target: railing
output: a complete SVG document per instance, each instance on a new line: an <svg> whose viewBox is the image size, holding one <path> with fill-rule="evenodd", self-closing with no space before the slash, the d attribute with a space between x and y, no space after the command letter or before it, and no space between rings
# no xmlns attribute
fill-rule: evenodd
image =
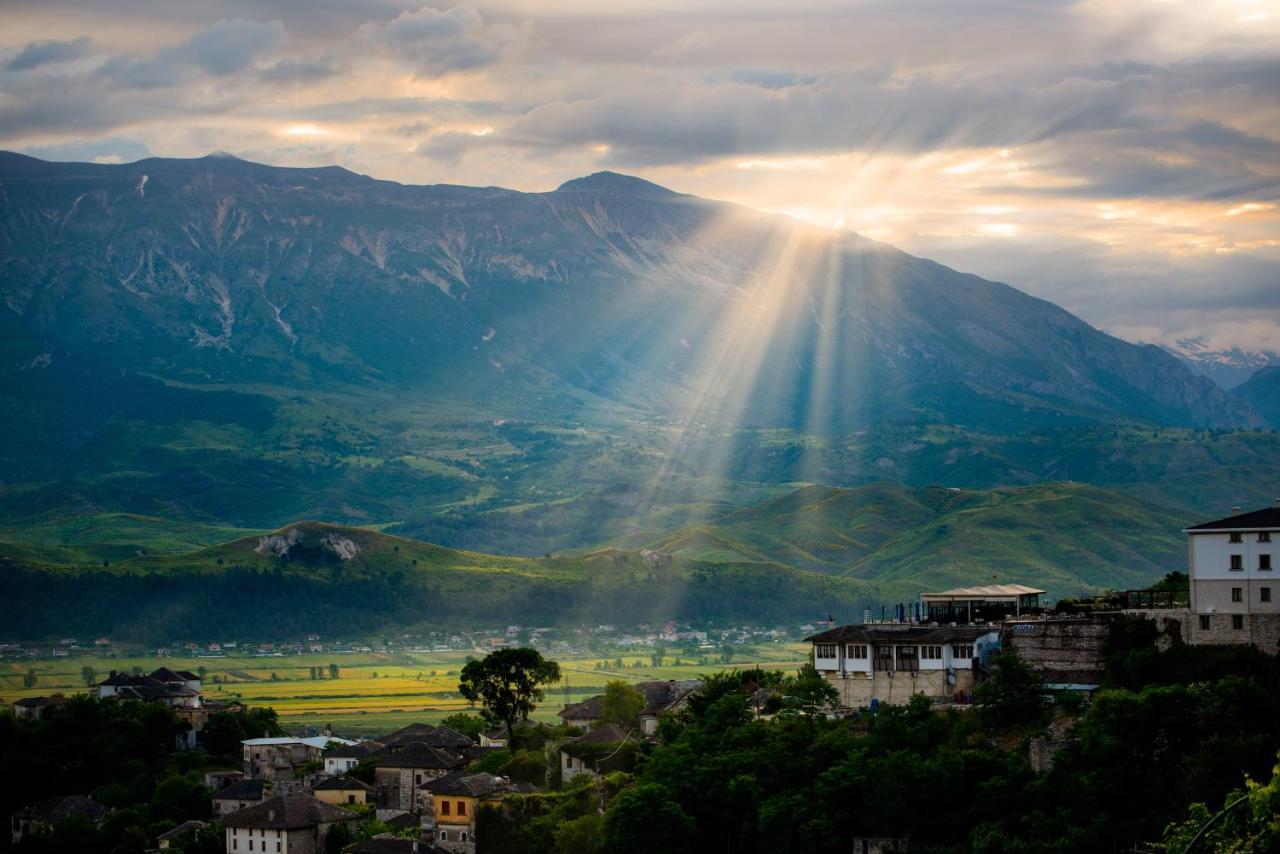
<svg viewBox="0 0 1280 854"><path fill-rule="evenodd" d="M1169 609L1189 607L1189 591L1149 590L1127 590L1120 594L1123 605L1126 609Z"/></svg>

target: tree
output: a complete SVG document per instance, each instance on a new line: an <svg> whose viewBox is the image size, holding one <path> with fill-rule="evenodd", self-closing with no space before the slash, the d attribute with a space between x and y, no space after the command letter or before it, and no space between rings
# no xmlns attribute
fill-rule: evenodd
<svg viewBox="0 0 1280 854"><path fill-rule="evenodd" d="M34 668L29 668L23 678L23 685L27 688L32 688L37 684L38 678Z"/></svg>
<svg viewBox="0 0 1280 854"><path fill-rule="evenodd" d="M660 784L644 783L623 792L613 801L605 815L602 830L602 849L609 851L626 851L638 854L687 851L694 831L694 822L672 798L668 789Z"/></svg>
<svg viewBox="0 0 1280 854"><path fill-rule="evenodd" d="M506 726L509 739L514 739L515 722L519 719L526 719L545 695L540 686L560 681L560 669L557 662L545 659L536 650L529 648L509 648L494 651L481 660L474 660L466 664L460 673L459 693L471 703L481 702L483 716L493 725L502 724Z"/></svg>
<svg viewBox="0 0 1280 854"><path fill-rule="evenodd" d="M626 729L637 727L639 714L646 702L643 694L631 685L621 680L612 680L607 683L604 691L601 720L602 723L611 723Z"/></svg>
<svg viewBox="0 0 1280 854"><path fill-rule="evenodd" d="M587 814L560 824L556 829L554 834L556 854L596 854L601 850L601 836L602 820L600 816L595 814Z"/></svg>
<svg viewBox="0 0 1280 854"><path fill-rule="evenodd" d="M1246 778L1246 791L1234 791L1226 796L1223 808L1215 814L1203 803L1192 804L1188 821L1171 825L1166 829L1160 849L1169 852L1264 852L1280 850L1280 754L1270 780L1266 785Z"/></svg>
<svg viewBox="0 0 1280 854"><path fill-rule="evenodd" d="M81 676L87 687L91 687L96 683L97 675L95 668L89 665L84 665L81 670Z"/></svg>
<svg viewBox="0 0 1280 854"><path fill-rule="evenodd" d="M325 854L341 854L344 848L356 841L355 837L350 827L344 822L332 824L326 835L324 846Z"/></svg>
<svg viewBox="0 0 1280 854"><path fill-rule="evenodd" d="M335 663L330 663L328 666L329 674L329 678L334 679L339 679L339 666Z"/></svg>
<svg viewBox="0 0 1280 854"><path fill-rule="evenodd" d="M991 678L975 690L975 697L985 719L996 726L1008 726L1032 723L1044 717L1043 684L1041 679L1015 649L1010 648L996 654L992 660L996 668Z"/></svg>
<svg viewBox="0 0 1280 854"><path fill-rule="evenodd" d="M456 713L443 719L441 724L467 736L474 741L478 741L480 735L488 726L483 718L479 716L465 713Z"/></svg>

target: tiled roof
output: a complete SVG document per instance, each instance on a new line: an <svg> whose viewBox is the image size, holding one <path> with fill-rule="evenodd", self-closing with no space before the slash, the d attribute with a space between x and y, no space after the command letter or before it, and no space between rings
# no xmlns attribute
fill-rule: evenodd
<svg viewBox="0 0 1280 854"><path fill-rule="evenodd" d="M349 758L362 759L381 752L386 748L379 742L369 741L352 744L344 744L326 751L325 758Z"/></svg>
<svg viewBox="0 0 1280 854"><path fill-rule="evenodd" d="M508 787L510 782L504 778L484 772L474 773L458 771L423 784L421 788L434 794L477 797L482 797L492 794Z"/></svg>
<svg viewBox="0 0 1280 854"><path fill-rule="evenodd" d="M156 840L176 840L196 830L205 826L207 822L196 820L189 820L183 822L170 830L158 836Z"/></svg>
<svg viewBox="0 0 1280 854"><path fill-rule="evenodd" d="M991 585L955 588L935 593L924 593L923 597L955 597L984 598L999 598L1041 594L1047 593L1044 590L1017 584L995 584Z"/></svg>
<svg viewBox="0 0 1280 854"><path fill-rule="evenodd" d="M216 800L263 800L266 784L264 780L246 780L239 780L220 790L211 797Z"/></svg>
<svg viewBox="0 0 1280 854"><path fill-rule="evenodd" d="M372 788L361 781L346 775L343 776L331 777L317 784L313 788L314 791L326 790L363 790L368 791Z"/></svg>
<svg viewBox="0 0 1280 854"><path fill-rule="evenodd" d="M440 770L447 770L456 768L465 763L464 759L455 753L421 743L411 743L374 764L376 768L418 768Z"/></svg>
<svg viewBox="0 0 1280 854"><path fill-rule="evenodd" d="M1253 529L1280 529L1280 507L1270 507L1262 509L1239 514L1189 527L1185 531L1224 530Z"/></svg>
<svg viewBox="0 0 1280 854"><path fill-rule="evenodd" d="M899 643L903 644L971 642L984 635L997 630L989 627L959 626L922 626L906 624L872 624L868 625L849 625L836 627L805 638L806 642L819 643L841 643L850 642L873 643Z"/></svg>
<svg viewBox="0 0 1280 854"><path fill-rule="evenodd" d="M276 797L221 817L222 824L227 827L276 829L281 830L307 828L322 824L358 819L360 814L321 801L309 794L296 793Z"/></svg>
<svg viewBox="0 0 1280 854"><path fill-rule="evenodd" d="M645 704L640 714L656 715L672 707L701 685L701 680L672 680L670 681L650 681L637 683L632 686L644 696ZM591 721L599 719L603 713L603 695L597 695L581 702L565 706L558 714L564 721Z"/></svg>

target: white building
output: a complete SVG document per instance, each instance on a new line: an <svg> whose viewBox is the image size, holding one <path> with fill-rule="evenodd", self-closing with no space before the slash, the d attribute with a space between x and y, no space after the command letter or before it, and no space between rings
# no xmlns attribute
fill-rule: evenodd
<svg viewBox="0 0 1280 854"><path fill-rule="evenodd" d="M999 628L980 626L938 626L903 623L836 626L806 639L813 644L815 670L838 690L843 705L849 708L867 707L873 702L904 703L921 692L937 702L949 702L967 694L975 682L975 661L985 660L1000 644Z"/></svg>
<svg viewBox="0 0 1280 854"><path fill-rule="evenodd" d="M225 829L225 851L229 854L245 854L250 851L265 854L318 854L323 851L329 830L336 824L358 821L361 817L358 813L325 803L307 794L292 794L274 798L224 816L221 821Z"/></svg>
<svg viewBox="0 0 1280 854"><path fill-rule="evenodd" d="M1197 644L1253 644L1267 652L1280 652L1280 583L1276 566L1280 559L1280 502L1276 506L1245 513L1236 512L1232 516L1186 528L1190 577L1190 624L1185 630L1188 641Z"/></svg>

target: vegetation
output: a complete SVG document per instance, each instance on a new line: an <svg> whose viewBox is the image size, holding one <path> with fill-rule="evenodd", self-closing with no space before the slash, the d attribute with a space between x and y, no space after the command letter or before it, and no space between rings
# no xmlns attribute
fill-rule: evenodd
<svg viewBox="0 0 1280 854"><path fill-rule="evenodd" d="M543 686L560 681L560 668L557 662L544 659L537 650L524 647L495 650L483 659L469 662L462 670L458 688L461 695L471 703L480 702L483 708L482 713L491 724L506 726L509 741L514 742L516 720L528 720L530 714L544 696Z"/></svg>

